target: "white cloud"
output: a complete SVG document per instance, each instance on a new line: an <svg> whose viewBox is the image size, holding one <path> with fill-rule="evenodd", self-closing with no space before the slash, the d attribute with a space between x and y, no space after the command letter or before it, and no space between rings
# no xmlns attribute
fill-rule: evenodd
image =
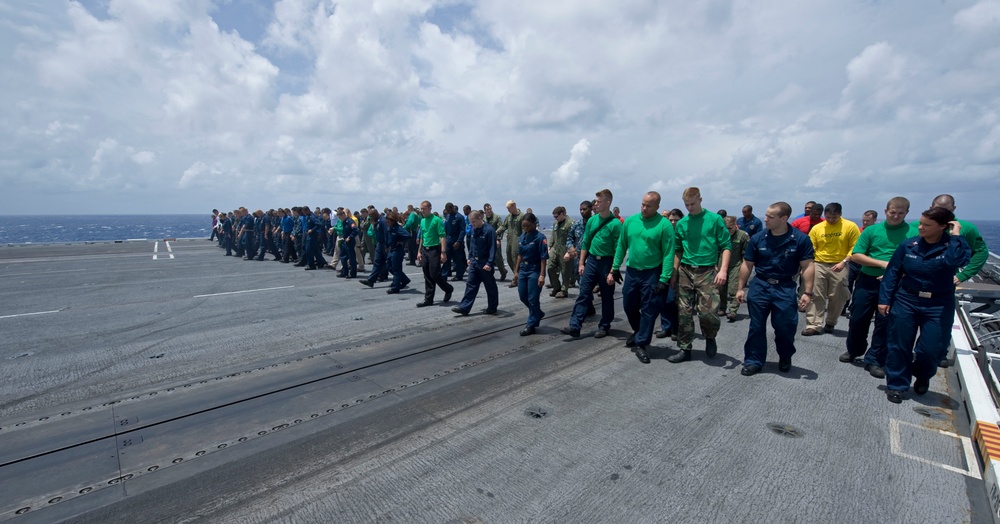
<svg viewBox="0 0 1000 524"><path fill-rule="evenodd" d="M971 6L961 10L954 15L953 20L955 24L962 28L975 32L983 31L1000 28L1000 0L983 0Z"/></svg>
<svg viewBox="0 0 1000 524"><path fill-rule="evenodd" d="M580 170L583 166L586 160L590 155L590 142L585 138L581 138L571 149L569 159L564 162L560 167L553 171L551 175L553 187L567 187L576 183L580 177Z"/></svg>
<svg viewBox="0 0 1000 524"><path fill-rule="evenodd" d="M0 179L16 213L42 208L54 186L82 194L67 212L87 213L114 203L121 211L196 212L204 208L238 206L399 204L428 198L476 203L514 198L525 208L545 209L577 202L608 186L625 213L637 211L643 191L662 189L666 207L677 207L682 188L698 184L712 208L820 198L844 202L845 212L884 205L884 195L910 192L914 202L945 191L958 193L964 213L989 215L1000 191L981 181L995 179L1000 165L996 108L1000 106L1000 31L996 31L997 0L926 4L918 10L899 2L698 0L682 3L647 0L557 2L416 0L388 1L279 0L238 16L228 0L107 0L105 12L89 12L90 3L29 2L6 6L0 43L12 52L0 56L6 74L0 77ZM850 177L854 185L822 183L830 177Z"/></svg>

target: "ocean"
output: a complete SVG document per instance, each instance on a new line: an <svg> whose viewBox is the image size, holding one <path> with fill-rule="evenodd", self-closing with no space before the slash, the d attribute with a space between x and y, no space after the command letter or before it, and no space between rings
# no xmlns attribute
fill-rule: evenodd
<svg viewBox="0 0 1000 524"><path fill-rule="evenodd" d="M62 216L42 215L38 216L0 216L0 245L122 241L139 239L158 240L165 238L210 238L211 216L201 215L76 215ZM1000 254L1000 220L970 221L977 226L991 251ZM539 217L543 230L552 226L552 216L544 215Z"/></svg>

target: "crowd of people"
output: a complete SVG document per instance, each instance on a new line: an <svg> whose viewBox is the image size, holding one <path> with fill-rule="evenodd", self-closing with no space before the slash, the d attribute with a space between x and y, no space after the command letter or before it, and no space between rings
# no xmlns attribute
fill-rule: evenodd
<svg viewBox="0 0 1000 524"><path fill-rule="evenodd" d="M461 301L451 311L468 316L482 287L488 302L482 314L497 315L498 281L509 279L529 313L521 336L533 335L545 316L540 299L548 278L551 298L567 299L573 287L579 289L564 334L578 340L586 317L596 315L595 296L601 296L601 312L593 338L608 337L615 314L614 291L622 284L622 306L631 331L625 343L642 363L649 363L651 339L673 337L679 349L666 360L677 364L692 360L696 318L704 339L705 358L715 358L722 316L735 323L740 304L745 303L750 317L741 375L752 376L763 370L767 351L766 321L771 318L780 373L791 370L800 311L806 314L802 337L834 333L839 315L849 316L846 350L838 359L846 364L862 358L865 371L886 381L887 400L898 404L912 385L915 394L925 394L938 367L946 365L957 285L978 273L988 257L988 249L974 224L955 219L953 196L938 195L917 221L905 222L911 204L904 196L888 200L881 223L875 210L864 211L861 226L844 218L841 204L808 202L795 218L789 204L779 201L768 206L761 221L747 204L739 217L704 209L699 188L689 187L680 195L687 213L678 208L660 211L661 195L653 190L642 195L640 213L622 218L607 188L579 204L580 220L571 219L563 206L555 207L549 239L539 229L539 220L530 208L522 213L514 200L506 202L507 216L501 219L487 202L480 211L447 203L439 215L428 200L404 209L367 207L360 210L300 207L250 212L243 207L228 213L213 212L213 235L226 255L261 261L270 253L274 260L311 270L332 269L342 278L356 278L371 289L377 282L389 282L386 292L393 295L410 284L403 265L420 265L424 279L424 295L417 307L433 306L438 288L443 292L442 303L450 302L457 282L466 282Z"/></svg>

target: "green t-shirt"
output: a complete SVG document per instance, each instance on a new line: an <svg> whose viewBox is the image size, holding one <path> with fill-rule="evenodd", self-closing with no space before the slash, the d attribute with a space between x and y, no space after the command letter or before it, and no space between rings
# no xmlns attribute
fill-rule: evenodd
<svg viewBox="0 0 1000 524"><path fill-rule="evenodd" d="M866 227L861 233L853 249L853 253L865 255L876 260L888 262L898 247L908 238L917 236L918 230L911 224L902 223L897 226L889 226L884 221ZM862 266L861 272L869 276L878 277L884 275L885 269L878 267Z"/></svg>
<svg viewBox="0 0 1000 524"><path fill-rule="evenodd" d="M720 259L720 251L731 250L731 244L730 235L721 216L708 210L703 209L701 213L697 215L688 214L679 220L676 229L676 235L675 248L681 256L680 260L682 264L697 266L716 266Z"/></svg>
<svg viewBox="0 0 1000 524"><path fill-rule="evenodd" d="M445 232L443 220L437 216L432 214L422 218L420 223L422 246L427 248L440 247L441 239L445 238Z"/></svg>
<svg viewBox="0 0 1000 524"><path fill-rule="evenodd" d="M615 254L618 240L622 230L622 223L612 215L609 215L607 224L598 230L599 226L605 219L597 215L593 215L586 224L583 240L581 244L581 249L588 252L589 255L598 256L611 256Z"/></svg>
<svg viewBox="0 0 1000 524"><path fill-rule="evenodd" d="M420 216L418 212L414 211L409 214L403 228L410 232L411 234L415 233L419 227Z"/></svg>
<svg viewBox="0 0 1000 524"><path fill-rule="evenodd" d="M629 257L628 267L638 270L661 268L660 281L664 283L669 282L673 269L673 258L675 238L674 228L668 219L659 214L644 219L640 213L627 217L623 225L623 231L619 238L616 248L612 269L619 269L627 252Z"/></svg>

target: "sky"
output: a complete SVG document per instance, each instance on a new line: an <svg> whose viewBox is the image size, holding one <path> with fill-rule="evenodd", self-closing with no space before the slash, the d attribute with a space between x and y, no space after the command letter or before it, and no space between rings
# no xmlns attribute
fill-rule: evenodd
<svg viewBox="0 0 1000 524"><path fill-rule="evenodd" d="M428 199L440 210L447 201L479 207L490 201L499 212L510 198L541 215L562 204L572 211L602 188L610 188L624 215L635 213L646 190L662 193L661 210L680 206L685 187L700 187L705 208L734 212L751 203L759 216L770 202L788 201L797 212L807 200L842 203L845 217L856 217L898 195L910 198L914 216L939 193L954 194L961 219L1000 219L1000 0L809 0L574 0L570 1L298 0L0 0L0 214L202 213L217 208L402 206Z"/></svg>

